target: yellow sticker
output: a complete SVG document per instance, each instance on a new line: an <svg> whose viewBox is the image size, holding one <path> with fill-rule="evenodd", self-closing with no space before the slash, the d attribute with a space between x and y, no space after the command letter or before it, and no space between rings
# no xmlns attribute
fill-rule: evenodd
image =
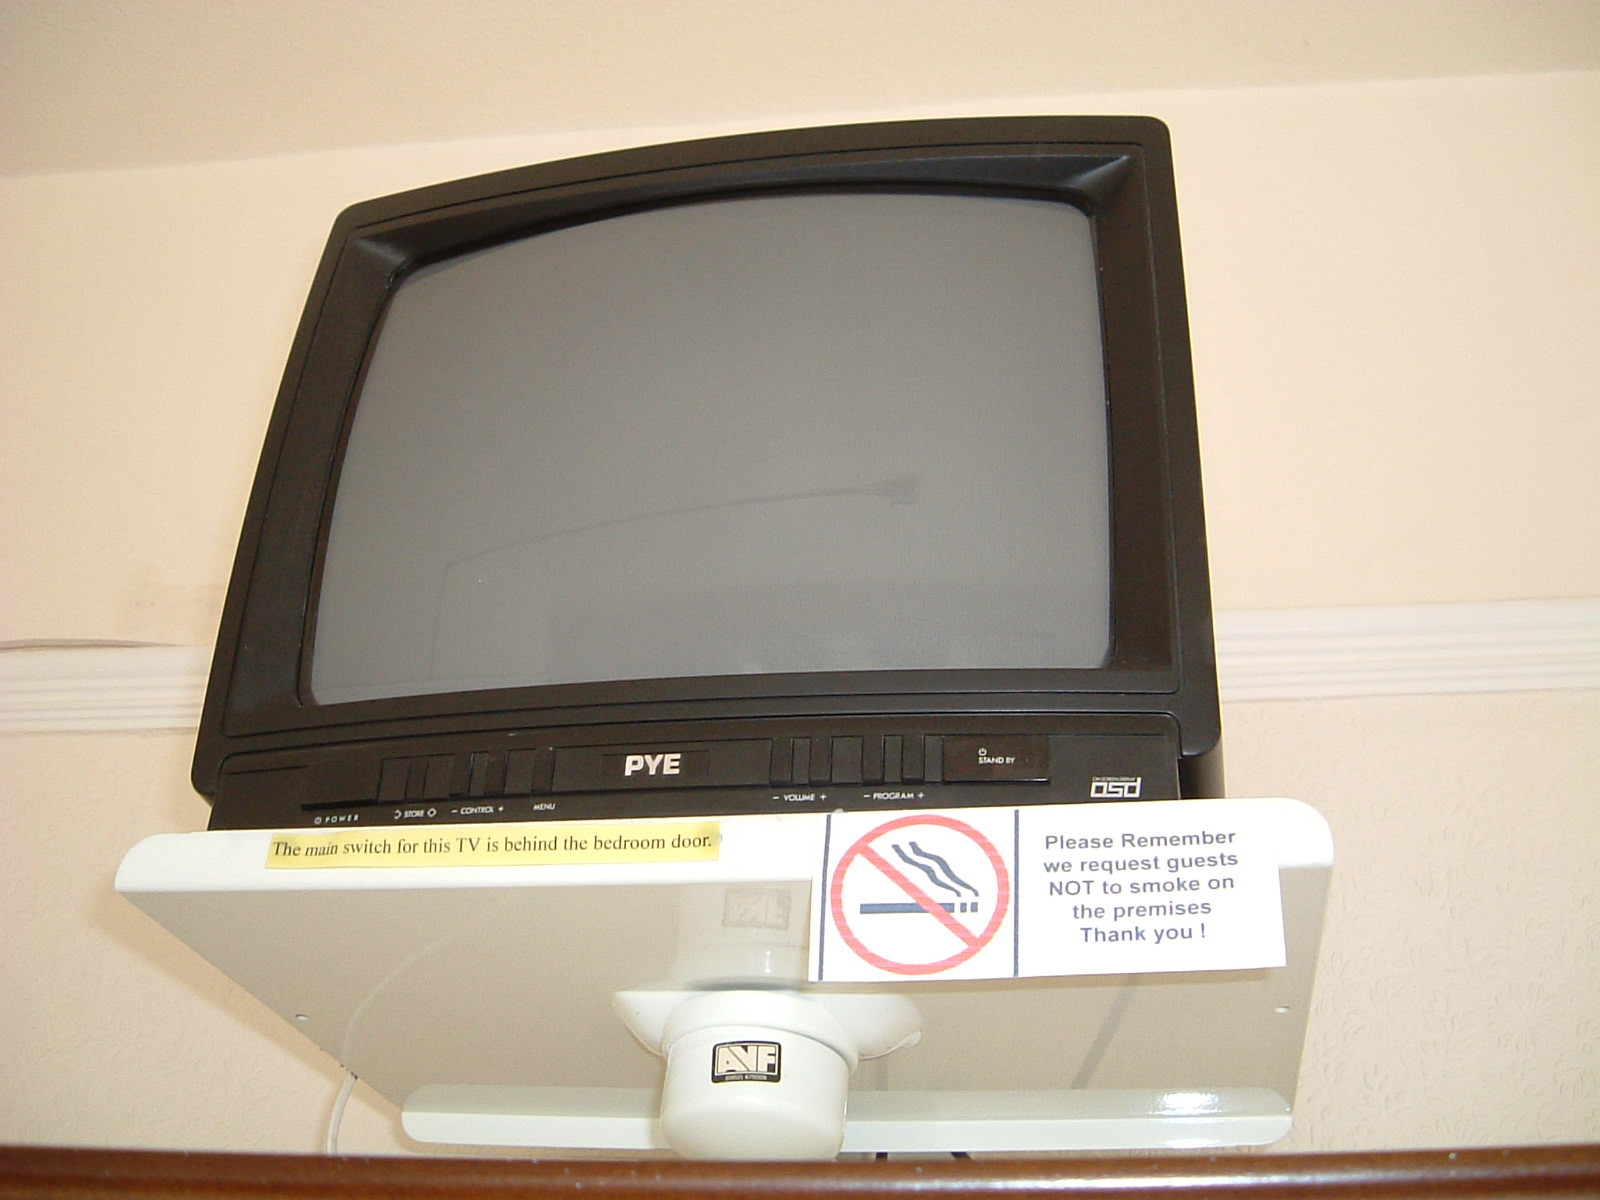
<svg viewBox="0 0 1600 1200"><path fill-rule="evenodd" d="M714 821L640 823L532 823L392 829L353 829L314 834L274 834L264 866L270 869L449 866L511 866L698 861L718 859L721 839L720 822Z"/></svg>

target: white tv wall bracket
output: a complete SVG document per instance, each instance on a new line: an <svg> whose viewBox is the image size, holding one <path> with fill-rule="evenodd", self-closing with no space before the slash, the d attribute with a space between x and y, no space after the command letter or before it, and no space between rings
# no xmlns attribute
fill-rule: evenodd
<svg viewBox="0 0 1600 1200"><path fill-rule="evenodd" d="M1291 800L1238 801L1279 867L1286 965L1258 969L873 984L804 983L822 814L720 818L721 853L704 861L505 866L387 866L286 870L267 867L275 837L317 837L304 831L224 831L152 836L127 854L116 889L399 1107L405 1132L420 1142L562 1151L670 1151L660 1117L664 1062L634 1034L665 1023L668 1007L648 994L684 995L743 982L809 999L892 996L849 1081L841 1147L844 1152L1089 1150L1267 1145L1289 1131L1333 851L1327 825L1313 809ZM472 834L474 826L409 829L407 834ZM908 1000L919 1030L896 1024ZM756 1150L749 1157L800 1156Z"/></svg>

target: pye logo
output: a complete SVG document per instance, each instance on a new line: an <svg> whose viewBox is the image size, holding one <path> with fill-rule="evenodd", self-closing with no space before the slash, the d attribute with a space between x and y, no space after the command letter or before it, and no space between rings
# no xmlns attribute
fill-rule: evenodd
<svg viewBox="0 0 1600 1200"><path fill-rule="evenodd" d="M626 778L642 771L651 776L660 775L664 776L681 774L682 766L682 753L661 753L657 754L629 754L625 756L623 773Z"/></svg>
<svg viewBox="0 0 1600 1200"><path fill-rule="evenodd" d="M1090 798L1095 799L1136 799L1140 797L1142 786L1142 777L1095 777L1091 783Z"/></svg>

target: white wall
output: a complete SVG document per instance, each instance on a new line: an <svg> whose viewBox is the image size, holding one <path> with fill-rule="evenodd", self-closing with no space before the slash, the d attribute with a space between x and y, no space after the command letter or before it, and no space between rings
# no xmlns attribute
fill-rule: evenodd
<svg viewBox="0 0 1600 1200"><path fill-rule="evenodd" d="M725 129L939 113L1144 111L1167 120L1177 149L1217 603L1231 609L1600 596L1600 92L1592 22L1571 24L1581 70L1472 76L1427 63L1428 78L1362 78L1359 69L1221 78L1174 60L1132 94L1033 54L1008 91L999 50L963 72L963 29L949 22L877 72L826 70L828 37L813 33L814 72L732 89L725 104L706 80L667 91L657 118L647 99L672 55L632 85L593 62L595 23L575 25L567 42L524 46L528 70L593 83L596 119L578 105L517 117L481 101L470 62L442 63L468 100L426 143L382 144L392 129L352 129L321 144L299 129L277 157L229 158L242 145L280 150L268 121L245 137L195 136L208 162L161 142L124 161L107 148L52 159L48 136L17 146L22 170L0 181L0 642L92 638L200 644L210 639L263 427L304 293L332 217L346 203L416 184L572 153ZM1567 691L1231 704L1226 713L1231 793L1299 795L1329 815L1340 853L1297 1128L1286 1149L1562 1141L1600 1137L1598 696ZM188 737L180 734L15 734L0 739L9 804L0 850L0 1139L312 1151L338 1077L334 1064L111 893L120 854L144 835L203 827L206 807L187 787ZM346 1149L402 1149L391 1109L358 1089ZM771 52L758 26L715 26L731 79ZM1591 6L1460 5L1509 43L1519 10L1571 21ZM1339 11L1348 45L1390 33L1373 6L1312 5L1310 17ZM161 5L161 29L212 50L220 43L196 7ZM1026 9L1043 42L1066 44L1083 6ZM716 6L681 5L685 54L703 74L716 62L696 55ZM104 96L76 76L59 103L93 112ZM846 10L819 5L823 30L851 37ZM1299 44L1274 34L1258 62ZM336 10L294 4L299 24ZM1138 36L1160 45L1161 23L1145 19Z"/></svg>

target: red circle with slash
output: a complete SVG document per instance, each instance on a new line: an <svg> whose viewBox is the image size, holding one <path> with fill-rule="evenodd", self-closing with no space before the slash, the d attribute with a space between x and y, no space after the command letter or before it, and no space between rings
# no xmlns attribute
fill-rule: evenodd
<svg viewBox="0 0 1600 1200"><path fill-rule="evenodd" d="M890 973L906 975L926 975L939 973L964 963L991 943L1008 913L1011 894L1009 873L999 852L987 837L963 821L945 815L923 813L897 818L870 831L850 846L840 858L830 880L829 902L833 922L841 937L865 963ZM997 895L987 924L979 931L970 930L914 881L875 849L871 843L888 833L914 826L932 826L951 830L974 843L987 859L996 877ZM861 869L876 869L927 914L942 923L963 945L949 956L928 963L903 963L870 949L848 923L843 902L844 878L853 865Z"/></svg>

